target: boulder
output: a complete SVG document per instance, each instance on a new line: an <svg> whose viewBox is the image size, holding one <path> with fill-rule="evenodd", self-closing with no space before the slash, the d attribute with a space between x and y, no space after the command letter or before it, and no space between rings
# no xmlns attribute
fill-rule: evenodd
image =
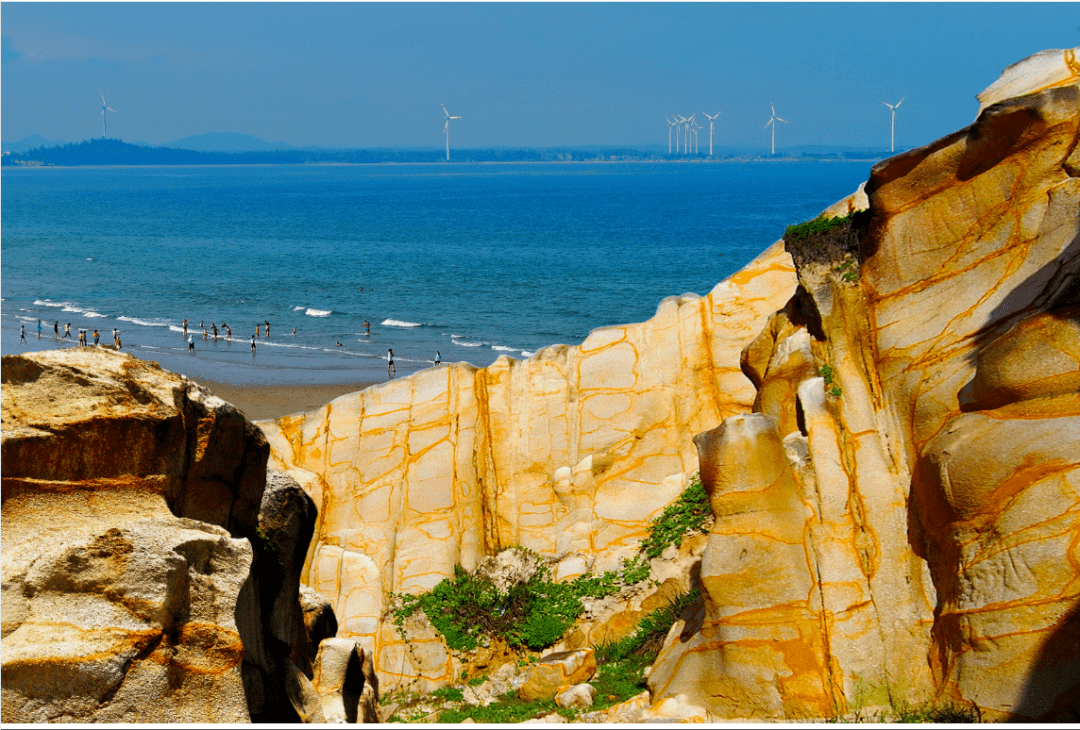
<svg viewBox="0 0 1080 730"><path fill-rule="evenodd" d="M96 348L80 348L3 357L0 450L4 466L2 478L3 681L1 709L3 722L188 723L321 720L321 709L309 679L312 635L316 645L332 624L313 603L310 631L299 601L299 579L316 514L310 497L286 475L272 474L267 488L267 443L260 432L231 406L184 378L127 355Z"/></svg>
<svg viewBox="0 0 1080 730"><path fill-rule="evenodd" d="M519 698L528 701L554 698L561 688L576 685L591 679L596 670L596 661L592 647L570 651L553 653L542 657L530 667L526 680L518 691Z"/></svg>
<svg viewBox="0 0 1080 730"><path fill-rule="evenodd" d="M328 638L321 643L315 665L314 683L322 709L322 713L327 723L379 723L377 695L377 686L370 659L365 657L365 652L356 642L348 639Z"/></svg>
<svg viewBox="0 0 1080 730"><path fill-rule="evenodd" d="M592 706L597 693L596 688L588 683L582 683L563 689L562 687L555 696L555 701L556 705L563 708L576 709L584 709Z"/></svg>

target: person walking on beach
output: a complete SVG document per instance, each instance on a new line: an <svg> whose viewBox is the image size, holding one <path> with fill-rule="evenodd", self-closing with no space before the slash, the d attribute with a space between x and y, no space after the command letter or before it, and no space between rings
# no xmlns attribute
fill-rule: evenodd
<svg viewBox="0 0 1080 730"><path fill-rule="evenodd" d="M58 342L60 338L58 326L58 321L54 322L54 330L55 338Z"/></svg>
<svg viewBox="0 0 1080 730"><path fill-rule="evenodd" d="M392 349L388 349L388 376L390 376L392 371L396 375L396 367L394 361L393 353Z"/></svg>
<svg viewBox="0 0 1080 730"><path fill-rule="evenodd" d="M435 366L439 366L441 363L441 355L439 351L437 351L434 363Z"/></svg>
<svg viewBox="0 0 1080 730"><path fill-rule="evenodd" d="M188 336L188 346L189 352L194 352L195 349L193 335Z"/></svg>
<svg viewBox="0 0 1080 730"><path fill-rule="evenodd" d="M99 333L97 329L95 329L93 334L95 347L99 344Z"/></svg>
<svg viewBox="0 0 1080 730"><path fill-rule="evenodd" d="M20 334L20 342L21 344L25 344L25 325L21 325Z"/></svg>
<svg viewBox="0 0 1080 730"><path fill-rule="evenodd" d="M256 354L256 344L255 335L252 335L251 342L251 350L252 354Z"/></svg>
<svg viewBox="0 0 1080 730"><path fill-rule="evenodd" d="M78 344L80 347L86 345L86 333L84 329L80 329L78 333Z"/></svg>
<svg viewBox="0 0 1080 730"><path fill-rule="evenodd" d="M65 324L65 331L64 338L70 339L70 323Z"/></svg>
<svg viewBox="0 0 1080 730"><path fill-rule="evenodd" d="M119 337L118 332L116 328L114 328L113 333L114 342L114 346L118 349L119 349Z"/></svg>

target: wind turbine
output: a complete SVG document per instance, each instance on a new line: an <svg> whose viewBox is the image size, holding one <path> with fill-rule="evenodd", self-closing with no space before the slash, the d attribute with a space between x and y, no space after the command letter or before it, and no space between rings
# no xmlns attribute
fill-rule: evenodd
<svg viewBox="0 0 1080 730"><path fill-rule="evenodd" d="M665 119L669 125L669 150L668 154L670 155L672 153L671 136L671 131L672 127L677 125L679 123L674 121L665 116Z"/></svg>
<svg viewBox="0 0 1080 730"><path fill-rule="evenodd" d="M106 138L106 113L107 111L116 113L114 109L108 108L104 98L103 93L101 94L102 98L101 117L103 124L103 139Z"/></svg>
<svg viewBox="0 0 1080 730"><path fill-rule="evenodd" d="M719 110L715 115L711 116L706 113L705 112L705 116L709 119L710 123L709 148L709 156L712 157L713 155L713 137L714 123L715 119L719 116L721 112Z"/></svg>
<svg viewBox="0 0 1080 730"><path fill-rule="evenodd" d="M772 116L765 126L766 127L772 126L772 155L775 155L775 122L778 121L787 123L787 121L776 116L774 106L770 101L770 105L772 112Z"/></svg>
<svg viewBox="0 0 1080 730"><path fill-rule="evenodd" d="M446 160L450 161L449 146L449 121L453 119L460 119L460 116L450 116L443 104L442 106L446 118L445 123L446 145Z"/></svg>
<svg viewBox="0 0 1080 730"><path fill-rule="evenodd" d="M701 128L692 117L691 121L693 130L694 142L694 155L698 154L698 129Z"/></svg>
<svg viewBox="0 0 1080 730"><path fill-rule="evenodd" d="M906 96L894 105L889 104L886 102L881 102L886 106L890 107L891 111L891 152L895 152L895 146L894 142L895 138L895 117L896 111Z"/></svg>
<svg viewBox="0 0 1080 730"><path fill-rule="evenodd" d="M691 127L694 123L695 114L688 118L681 118L684 126L684 154L690 154L690 141Z"/></svg>
<svg viewBox="0 0 1080 730"><path fill-rule="evenodd" d="M680 154L680 135L682 131L684 122L686 122L685 118L677 114L674 118L676 120L675 124L676 128L676 154Z"/></svg>

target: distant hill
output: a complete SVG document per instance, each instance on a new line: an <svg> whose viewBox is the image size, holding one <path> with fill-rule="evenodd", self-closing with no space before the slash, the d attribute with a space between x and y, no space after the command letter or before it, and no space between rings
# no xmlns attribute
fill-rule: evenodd
<svg viewBox="0 0 1080 730"><path fill-rule="evenodd" d="M51 147L63 145L63 142L49 140L39 135L31 135L20 140L12 142L0 142L0 151L4 152L19 153L42 147Z"/></svg>
<svg viewBox="0 0 1080 730"><path fill-rule="evenodd" d="M443 163L446 153L440 149L301 149L295 148L233 152L186 149L129 144L117 139L97 139L47 148L36 147L28 151L5 154L0 159L5 166L153 165L311 164ZM707 160L705 153L688 156L649 151L634 147L565 147L561 148L506 148L456 149L452 151L452 163L498 162L617 161ZM813 148L835 152L809 152L794 148L781 149L775 157L781 159L880 159L888 155L880 151L849 148ZM752 161L770 157L767 150L731 154L732 148L716 149L716 159L736 161Z"/></svg>
<svg viewBox="0 0 1080 730"><path fill-rule="evenodd" d="M275 152L295 149L292 145L270 142L243 133L212 132L203 134L188 136L166 144L168 148L189 150L201 152L228 153L263 152Z"/></svg>

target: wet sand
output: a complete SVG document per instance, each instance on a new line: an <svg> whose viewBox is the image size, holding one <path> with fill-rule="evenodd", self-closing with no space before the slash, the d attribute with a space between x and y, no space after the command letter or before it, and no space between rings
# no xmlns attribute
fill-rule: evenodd
<svg viewBox="0 0 1080 730"><path fill-rule="evenodd" d="M199 384L205 387L215 395L233 404L251 421L264 420L316 409L340 396L363 389L375 383L355 383L324 385L234 385L198 380Z"/></svg>

